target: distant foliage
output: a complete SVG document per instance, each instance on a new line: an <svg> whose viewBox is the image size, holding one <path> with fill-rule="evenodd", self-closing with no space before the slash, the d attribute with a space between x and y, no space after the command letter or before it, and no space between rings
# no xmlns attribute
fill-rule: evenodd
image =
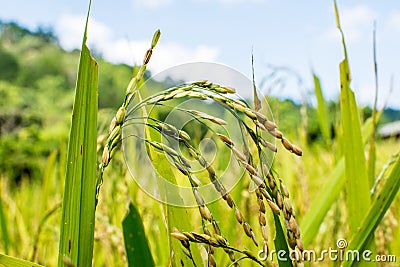
<svg viewBox="0 0 400 267"><path fill-rule="evenodd" d="M36 31L31 31L28 29L21 26L14 22L7 23L0 21L0 34L2 37L2 39L5 39L11 42L18 42L23 38L27 36L35 36L39 38L43 41L49 43L58 43L58 39L54 33L52 27L44 27L40 26Z"/></svg>
<svg viewBox="0 0 400 267"><path fill-rule="evenodd" d="M3 50L0 45L0 71L1 69L0 76L0 80L12 81L15 80L18 74L19 70L19 65L17 60L15 56L8 52Z"/></svg>
<svg viewBox="0 0 400 267"><path fill-rule="evenodd" d="M25 176L35 179L40 176L40 171L49 153L60 148L61 144L65 145L71 118L73 91L76 81L76 69L78 64L79 50L65 51L59 46L58 39L54 34L51 28L41 27L33 31L12 22L0 22L0 158L8 158L12 152L12 159L0 162L0 173L17 180ZM99 56L99 109L117 109L123 96L126 84L132 74L132 67L124 64L114 64L107 62ZM282 100L269 97L269 101L276 120L279 124L281 129L286 132L297 133L294 129L305 127L308 142L317 142L323 138L317 122L315 109L307 105L307 124L303 124L301 109L301 104L288 100ZM145 97L181 83L168 77L162 82L151 80L147 82L141 93ZM386 122L400 117L400 112L393 110L388 110L383 116L381 121ZM328 108L333 123L337 104L331 102ZM185 129L192 134L202 135L205 131L195 131L191 129ZM143 79L148 80L151 76L151 72L146 71ZM160 120L167 116L168 112L164 113L160 112ZM370 111L366 107L364 118L368 117Z"/></svg>

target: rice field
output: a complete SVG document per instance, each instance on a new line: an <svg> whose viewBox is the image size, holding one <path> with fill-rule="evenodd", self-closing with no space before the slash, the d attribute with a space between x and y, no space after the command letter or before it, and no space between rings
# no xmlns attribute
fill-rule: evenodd
<svg viewBox="0 0 400 267"><path fill-rule="evenodd" d="M273 105L269 108L270 96L259 95L254 88L253 99L240 99L234 95L236 88L206 80L189 82L149 95L144 75L153 53L157 53L157 41L162 38L160 30L155 32L140 67L134 68L132 79L127 82L120 108L110 115L98 111L98 64L85 44L90 35L85 32L80 57L68 145L53 151L49 156L40 181L22 180L16 188L6 176L0 178L0 266L291 266L399 266L400 258L399 198L400 174L399 141L395 139L379 139L375 129L382 113L374 107L371 117L362 117L350 84L350 68L338 12L335 4L337 24L343 38L343 62L338 62L340 69L340 104L335 111L335 120L329 113L318 76L314 75L318 122L323 139L312 143L307 138L307 117L302 115L300 126L281 130L280 125L286 120Z"/></svg>

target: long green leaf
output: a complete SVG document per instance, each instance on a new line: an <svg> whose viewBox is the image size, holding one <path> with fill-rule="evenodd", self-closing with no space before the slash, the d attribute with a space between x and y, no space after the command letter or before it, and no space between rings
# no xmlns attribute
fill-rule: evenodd
<svg viewBox="0 0 400 267"><path fill-rule="evenodd" d="M400 188L400 155L398 153L396 163L387 179L387 181L380 191L378 195L374 199L371 207L368 211L366 215L363 219L361 224L359 228L355 233L352 238L347 249L349 251L351 250L360 251L364 248L368 237L373 234L375 230L381 221L386 212L392 203L394 199ZM353 260L350 256L350 260L343 263L343 267L351 266Z"/></svg>
<svg viewBox="0 0 400 267"><path fill-rule="evenodd" d="M96 148L98 97L98 66L96 61L91 57L90 52L86 45L86 41L87 21L80 59L73 111L71 128L69 140L64 195L63 199L61 228L59 252L58 265L64 267L64 261L68 261L75 266L91 266L93 253L94 233L96 169ZM87 20L89 17L90 7L89 9Z"/></svg>
<svg viewBox="0 0 400 267"><path fill-rule="evenodd" d="M174 191L168 190L168 183L177 184L176 178L171 168L170 163L164 154L156 152L150 145L148 148L148 152L154 167L157 171L157 175L158 189L161 195L161 199L165 200L165 203L178 203L178 207L166 204L164 204L167 225L168 229L167 230L168 234L173 232L174 227L181 231L188 231L193 228L190 221L189 209L184 208L184 201L178 192ZM200 264L202 264L202 259L198 249L197 248L191 249L192 259L187 256L182 249L181 243L176 239L168 235L170 250L170 264L172 267L179 266L190 266ZM151 134L147 126L145 129L145 134L149 140L151 138ZM147 117L147 109L142 108L143 117ZM136 94L140 102L142 98L140 92ZM162 177L158 176L162 173Z"/></svg>
<svg viewBox="0 0 400 267"><path fill-rule="evenodd" d="M274 216L274 220L275 224L276 236L274 242L276 251L282 253L282 251L286 251L283 257L278 257L279 267L291 267L292 265L290 258L290 254L288 245L285 238L285 234L284 234L280 219L279 218L275 213Z"/></svg>
<svg viewBox="0 0 400 267"><path fill-rule="evenodd" d="M371 187L370 181L368 174L362 139L360 119L354 94L350 87L351 78L347 52L344 36L340 23L336 0L334 3L337 25L342 37L342 43L344 51L344 59L340 64L340 84L341 92L340 96L341 110L341 120L343 139L345 164L346 184L346 205L349 215L349 219L348 217L350 234L355 233L359 228L360 223L369 209L371 201L369 191ZM373 233L369 233L372 235L366 237L368 241L365 245L367 249L374 250L374 240ZM374 262L369 262L362 265L376 266ZM354 265L359 266L359 261Z"/></svg>
<svg viewBox="0 0 400 267"><path fill-rule="evenodd" d="M7 219L4 212L3 207L1 195L0 196L0 220L1 234L3 245L4 245L5 253L8 254L8 249L10 241L8 231L7 223Z"/></svg>
<svg viewBox="0 0 400 267"><path fill-rule="evenodd" d="M303 242L306 247L312 243L324 218L334 202L338 199L339 195L342 190L345 183L344 168L344 160L342 157L336 165L328 178L326 183L319 192L310 206L308 211L302 218L300 226L303 234L302 237ZM362 127L363 144L366 144L372 131L372 121L370 117L364 123ZM383 109L377 113L377 122L383 113Z"/></svg>
<svg viewBox="0 0 400 267"><path fill-rule="evenodd" d="M358 110L355 101L354 95L349 86L349 72L347 60L346 58L340 65L342 91L341 96L342 123L344 146L347 148L344 150L345 164L345 170L347 183L346 192L347 205L349 212L351 215L349 219L350 229L351 232L356 231L360 221L362 219L368 208L370 203L369 192L369 183L366 166L366 160L364 155Z"/></svg>
<svg viewBox="0 0 400 267"><path fill-rule="evenodd" d="M34 263L24 260L9 256L1 254L0 255L0 266L13 267L42 267L44 266Z"/></svg>
<svg viewBox="0 0 400 267"><path fill-rule="evenodd" d="M52 188L54 179L55 167L56 163L57 151L53 151L48 157L48 158L45 171L43 177L43 183L42 181L43 186L42 189L40 209L38 215L43 216L47 208L48 202L48 196L52 194L51 193Z"/></svg>
<svg viewBox="0 0 400 267"><path fill-rule="evenodd" d="M301 224L303 242L306 247L311 244L318 232L318 230L322 222L332 205L337 199L345 183L344 168L344 160L342 157L336 165L323 188L318 194L310 206L309 210L302 219ZM373 131L372 118L368 118L364 123L361 130L363 146L367 143L368 139ZM376 119L378 122L383 112L383 109L377 113Z"/></svg>
<svg viewBox="0 0 400 267"><path fill-rule="evenodd" d="M128 266L143 266L150 267L155 266L150 250L148 242L145 233L142 221L140 215L138 211L131 202L129 205L129 211L122 223L124 239L125 247L126 252L128 261Z"/></svg>
<svg viewBox="0 0 400 267"><path fill-rule="evenodd" d="M303 233L302 238L303 242L306 247L312 243L324 218L334 202L338 199L339 195L342 190L345 183L344 168L344 160L342 157L335 166L325 184L314 199L309 208L309 210L302 218L300 227ZM372 131L372 119L368 118L364 123L362 127L363 144L366 144ZM377 113L377 122L383 113L383 109Z"/></svg>
<svg viewBox="0 0 400 267"><path fill-rule="evenodd" d="M341 95L340 93L342 127L344 147L345 166L346 182L346 194L347 206L349 214L349 222L350 232L355 232L368 209L370 204L369 189L369 181L367 173L366 160L364 154L364 150L362 142L361 127L359 115L353 91L349 88L351 79L349 66L346 47L342 30L340 25L337 7L335 1L335 9L337 22L337 26L342 35L342 43L344 50L344 59L340 64L340 77Z"/></svg>
<svg viewBox="0 0 400 267"><path fill-rule="evenodd" d="M365 144L368 142L373 130L373 121L372 117L369 117L364 123L362 127L362 135L363 143ZM379 122L380 118L381 118L384 111L383 107L376 115L376 121Z"/></svg>
<svg viewBox="0 0 400 267"><path fill-rule="evenodd" d="M173 203L177 203L181 197L175 192L171 192L168 188L168 183L178 184L177 182L168 160L163 154L155 152L152 148L149 147L154 166L158 172L163 174L163 178L159 179L159 187L160 193L166 201L173 199ZM168 231L170 233L176 228L181 231L190 231L193 227L190 222L190 208L184 208L184 202L182 198L182 207L178 207L170 205L165 205L167 219ZM193 262L187 256L183 251L181 243L176 239L170 237L170 244L171 266L188 266L193 266ZM193 246L191 250L193 259L197 266L202 266L202 260L198 248Z"/></svg>
<svg viewBox="0 0 400 267"><path fill-rule="evenodd" d="M375 90L374 103L372 113L372 124L373 130L371 134L369 142L368 159L368 173L370 184L374 184L375 175L376 151L376 146L375 141L376 137L377 115L377 108L378 86L378 72L377 68L376 49L376 32L375 25L374 23L373 38L373 52L374 62L375 84Z"/></svg>
<svg viewBox="0 0 400 267"><path fill-rule="evenodd" d="M331 134L330 125L327 106L326 107L326 102L323 95L321 86L320 81L316 74L314 73L313 72L314 85L315 89L315 93L317 100L317 113L319 125L322 133L326 141L326 142L330 142L331 138Z"/></svg>
<svg viewBox="0 0 400 267"><path fill-rule="evenodd" d="M345 182L344 169L344 160L342 157L331 173L327 180L328 182L324 185L322 189L315 198L310 207L308 212L303 217L301 222L300 227L302 231L302 239L306 248L313 241L318 232L320 226L327 213L331 207L333 203L337 200Z"/></svg>

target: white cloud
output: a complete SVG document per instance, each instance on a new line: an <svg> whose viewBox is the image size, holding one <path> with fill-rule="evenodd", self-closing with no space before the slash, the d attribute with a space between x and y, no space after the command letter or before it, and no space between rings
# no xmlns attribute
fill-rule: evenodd
<svg viewBox="0 0 400 267"><path fill-rule="evenodd" d="M151 40L129 40L125 38L121 38L114 36L111 29L106 25L92 18L89 20L88 39L88 46L98 52L102 54L105 59L115 63L137 64L141 64L145 53L149 46ZM169 42L164 43L161 39L159 44L154 50L151 62L149 64L149 69L156 73L160 72L169 67L185 63L201 61L206 62L215 62L218 56L219 52L218 48L205 45L198 45L195 47L187 47L181 44ZM70 50L76 48L80 48L82 42L83 30L85 23L85 17L81 16L64 15L59 20L56 27L57 35L59 36L61 45L66 49Z"/></svg>
<svg viewBox="0 0 400 267"><path fill-rule="evenodd" d="M170 67L181 64L192 62L196 62L200 61L205 62L215 62L218 56L219 52L219 48L212 47L205 45L200 45L193 48L188 48L176 43L169 43L165 44L160 44L155 50L153 54L152 61L150 64L155 73L160 72Z"/></svg>
<svg viewBox="0 0 400 267"><path fill-rule="evenodd" d="M166 6L172 3L175 0L133 0L133 3L137 6L149 8L158 8Z"/></svg>
<svg viewBox="0 0 400 267"><path fill-rule="evenodd" d="M180 3L178 1L174 0L133 0L134 5L147 8L159 8L164 7L171 4L178 3ZM232 5L244 3L248 4L251 3L264 3L268 1L269 0L191 0L192 2L205 3L220 3L226 5Z"/></svg>
<svg viewBox="0 0 400 267"><path fill-rule="evenodd" d="M264 3L268 1L266 0L217 0L220 2L224 4L232 4L247 3L247 4L250 3Z"/></svg>
<svg viewBox="0 0 400 267"><path fill-rule="evenodd" d="M396 11L390 15L388 19L388 26L389 26L391 30L393 30L397 32L400 32L400 11Z"/></svg>
<svg viewBox="0 0 400 267"><path fill-rule="evenodd" d="M339 10L339 14L341 25L345 35L346 42L350 44L359 42L360 41L367 36L370 36L373 26L373 21L377 18L377 14L369 7L365 5L358 5L356 6ZM326 39L332 41L332 40L337 41L340 37L339 32L336 26L327 30L323 36Z"/></svg>
<svg viewBox="0 0 400 267"><path fill-rule="evenodd" d="M65 49L71 49L78 48L81 46L84 28L86 17L82 16L71 15L67 14L62 16L61 17L56 24L56 31L62 45ZM101 23L94 19L91 19L89 22L88 34L90 37L90 43L99 43L102 41L110 39L112 34L110 29L105 25Z"/></svg>
<svg viewBox="0 0 400 267"><path fill-rule="evenodd" d="M213 0L215 1L209 0L196 0L194 1L209 2L214 2L212 3L218 2L227 5L232 5L244 3L248 4L253 3L264 3L268 1L269 0Z"/></svg>
<svg viewBox="0 0 400 267"><path fill-rule="evenodd" d="M199 3L205 3L210 4L208 3L216 4L214 3L219 4L227 6L231 6L243 4L249 5L250 4L261 4L269 2L269 0L192 0L192 2Z"/></svg>
<svg viewBox="0 0 400 267"><path fill-rule="evenodd" d="M79 47L82 42L82 39L85 22L85 17L81 16L64 15L58 20L56 24L55 29L60 40L60 42L64 48L70 50Z"/></svg>

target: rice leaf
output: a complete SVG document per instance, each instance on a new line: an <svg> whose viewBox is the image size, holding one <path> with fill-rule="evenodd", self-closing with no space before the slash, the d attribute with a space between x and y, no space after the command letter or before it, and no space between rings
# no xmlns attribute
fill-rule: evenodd
<svg viewBox="0 0 400 267"><path fill-rule="evenodd" d="M61 202L59 202L51 209L45 213L43 217L40 221L39 224L38 229L33 239L33 250L30 260L33 261L36 259L37 255L39 242L39 238L43 228L45 225L48 219L61 208Z"/></svg>
<svg viewBox="0 0 400 267"><path fill-rule="evenodd" d="M363 142L365 145L369 140L373 130L373 121L372 117L369 117L364 123L362 127L362 132L361 130ZM376 115L376 121L378 122L382 116L384 109L382 108Z"/></svg>
<svg viewBox="0 0 400 267"><path fill-rule="evenodd" d="M24 260L9 256L1 254L0 255L0 265L2 265L6 267L42 267L44 266L34 263Z"/></svg>
<svg viewBox="0 0 400 267"><path fill-rule="evenodd" d="M315 201L313 201L309 208L309 210L303 217L301 222L300 227L302 231L302 239L305 247L311 244L314 239L318 233L321 224L327 213L330 209L333 203L337 200L345 182L344 169L344 160L345 159L341 158L331 173L327 180L328 181L322 188L322 189L315 198Z"/></svg>
<svg viewBox="0 0 400 267"><path fill-rule="evenodd" d="M98 66L96 61L92 58L89 50L86 45L88 18L89 20L90 5L88 14L80 59L73 111L71 129L69 139L64 194L62 208L62 214L58 266L64 266L64 261L68 261L75 266L91 266L93 253L96 181L96 152L98 97Z"/></svg>
<svg viewBox="0 0 400 267"><path fill-rule="evenodd" d="M346 182L346 198L348 211L350 215L349 220L350 232L355 232L368 209L370 204L369 189L369 181L367 173L366 161L363 148L360 121L358 110L353 92L350 88L350 83L351 79L346 47L343 34L340 25L336 2L335 3L335 9L338 27L342 35L342 42L344 49L344 59L340 64L340 76L341 92L340 96L341 108L341 115L344 147L347 147L344 151Z"/></svg>
<svg viewBox="0 0 400 267"><path fill-rule="evenodd" d="M9 253L8 250L10 242L9 233L8 235L7 219L4 212L1 194L0 196L0 220L1 234L2 240L4 247L5 253L7 254Z"/></svg>
<svg viewBox="0 0 400 267"><path fill-rule="evenodd" d="M184 208L184 201L178 193L174 191L168 190L168 183L178 184L169 162L164 153L157 153L152 146L148 146L147 150L152 161L154 167L157 171L156 175L162 174L162 177L157 177L159 191L162 199L167 203L181 203L178 207L166 204L163 205L165 209L166 221L169 233L173 232L173 228L177 228L179 230L188 231L193 228L190 222L190 218L189 209ZM183 248L180 242L168 235L170 251L170 258L169 263L171 267L180 266L191 266L201 264L202 260L199 250L195 248L191 250L192 256L192 260L187 256L182 249ZM148 139L151 139L151 135L149 128L145 127L145 134ZM142 111L143 117L148 117L147 111L143 106ZM141 93L138 90L137 97L140 103L142 100Z"/></svg>
<svg viewBox="0 0 400 267"><path fill-rule="evenodd" d="M129 211L124 219L122 223L124 239L125 248L128 261L128 266L149 266L147 267L155 266L150 250L148 242L145 233L141 217L138 211L135 206L131 203L129 203Z"/></svg>
<svg viewBox="0 0 400 267"><path fill-rule="evenodd" d="M375 140L377 120L377 108L378 86L378 72L377 68L376 49L376 30L375 25L374 23L373 38L373 52L374 64L375 88L374 103L372 113L372 125L373 129L370 137L368 155L368 172L369 180L371 185L374 183L375 175L376 151L376 147Z"/></svg>
<svg viewBox="0 0 400 267"><path fill-rule="evenodd" d="M181 199L182 206L184 206L184 202L182 198L174 192L167 190L166 184L169 183L177 184L177 182L168 160L164 155L165 154L155 152L153 148L149 147L150 154L154 165L158 172L163 174L163 179L159 179L159 187L160 193L166 201L173 199L173 203L178 203L179 199ZM175 227L181 231L190 231L193 227L190 222L190 212L189 208L178 207L165 204L165 211L168 228L168 232L171 233ZM174 238L169 237L170 251L171 259L170 257L171 266L193 266L193 262L194 261L198 266L202 266L202 260L198 248L194 247L191 249L193 260L192 260L183 252L181 243Z"/></svg>
<svg viewBox="0 0 400 267"><path fill-rule="evenodd" d="M251 63L252 67L252 77L253 93L254 109L255 111L259 111L261 108L261 102L257 94L257 88L255 82L255 78L254 61L254 55L252 51Z"/></svg>
<svg viewBox="0 0 400 267"><path fill-rule="evenodd" d="M41 199L40 210L39 215L42 216L44 215L48 205L48 198L51 194L52 187L53 185L55 169L56 163L57 151L53 151L48 157L48 158L45 171L43 177L43 190L41 195Z"/></svg>
<svg viewBox="0 0 400 267"><path fill-rule="evenodd" d="M363 219L361 224L358 230L354 234L346 250L356 250L361 251L365 246L368 237L373 234L375 230L381 221L383 217L395 198L399 190L400 186L400 154L398 154L396 162L390 174L389 175L385 184L380 191L377 196L373 199L372 204L366 215ZM353 262L351 258L350 260L343 263L343 267L351 266Z"/></svg>
<svg viewBox="0 0 400 267"><path fill-rule="evenodd" d="M320 81L318 77L315 73L313 73L314 85L315 89L315 93L317 100L317 112L318 122L322 133L326 141L326 142L330 142L331 138L330 122L329 119L327 106L322 91Z"/></svg>
<svg viewBox="0 0 400 267"><path fill-rule="evenodd" d="M280 219L278 218L280 217L275 214L274 213L274 218L276 234L274 242L276 251L283 254L283 257L278 257L279 267L290 267L293 265L292 264L289 257L290 254L288 245L285 238L285 234L284 234ZM280 251L285 251L285 255L284 253ZM280 258L285 258L286 260L282 259Z"/></svg>
<svg viewBox="0 0 400 267"><path fill-rule="evenodd" d="M303 233L302 238L303 242L306 247L312 243L318 232L320 226L327 213L333 204L338 198L341 191L345 183L344 168L344 160L342 157L336 164L327 180L327 183L322 188L316 196L310 206L307 213L302 218L300 227ZM368 118L364 123L362 127L363 144L366 144L372 131L372 119ZM377 113L377 120L379 120L383 112L383 109Z"/></svg>
<svg viewBox="0 0 400 267"><path fill-rule="evenodd" d="M342 37L342 43L344 50L344 59L340 64L340 82L341 92L340 96L341 110L341 118L343 138L344 151L346 183L346 206L348 210L349 218L349 226L350 234L355 233L359 228L360 223L369 209L371 203L370 198L369 190L371 186L368 175L366 162L362 140L360 119L354 93L350 87L351 78L346 46L343 32L341 28L336 1L335 0L334 4L338 28ZM372 235L366 237L365 249L375 250L373 233L369 233ZM372 262L367 263L363 263L363 265L377 265ZM360 266L359 262L354 265Z"/></svg>
<svg viewBox="0 0 400 267"><path fill-rule="evenodd" d="M310 206L308 212L303 217L301 224L303 242L306 247L312 243L318 232L318 230L322 222L332 205L337 199L345 183L344 169L345 163L344 159L342 157L336 165L323 188L318 194ZM372 118L368 118L364 123L361 130L362 138L362 145L366 144L373 130ZM378 121L383 113L383 109L376 114L376 120ZM318 82L315 81L316 78L314 74L314 79L317 93ZM357 202L353 202L357 205ZM337 19L338 21L338 14Z"/></svg>

